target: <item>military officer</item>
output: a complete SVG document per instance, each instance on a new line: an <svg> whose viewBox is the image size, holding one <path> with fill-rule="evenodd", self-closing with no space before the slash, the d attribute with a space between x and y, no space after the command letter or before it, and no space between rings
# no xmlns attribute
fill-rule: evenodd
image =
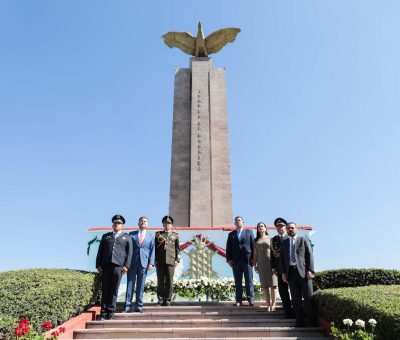
<svg viewBox="0 0 400 340"><path fill-rule="evenodd" d="M116 215L112 217L112 225L113 231L103 235L99 245L99 247L96 259L96 267L99 273L101 273L102 285L101 310L100 319L113 319L115 311L118 293L118 289L120 284L121 278L129 269L132 253L132 239L129 234L122 231L122 228L125 221L124 217L120 215Z"/></svg>
<svg viewBox="0 0 400 340"><path fill-rule="evenodd" d="M271 266L273 273L277 275L278 279L278 289L284 310L286 318L294 318L294 311L292 307L290 298L289 293L289 288L288 283L282 280L282 274L280 266L280 252L281 244L287 237L286 227L287 223L285 219L279 217L274 220L275 227L278 234L272 238L272 250L273 256L271 256Z"/></svg>
<svg viewBox="0 0 400 340"><path fill-rule="evenodd" d="M180 261L179 254L180 250L178 233L171 230L173 226L173 218L170 216L164 216L162 220L164 231L160 231L155 234L155 262L158 282L157 286L158 304L164 306L169 306L171 301L173 289L173 279L175 267L177 266Z"/></svg>

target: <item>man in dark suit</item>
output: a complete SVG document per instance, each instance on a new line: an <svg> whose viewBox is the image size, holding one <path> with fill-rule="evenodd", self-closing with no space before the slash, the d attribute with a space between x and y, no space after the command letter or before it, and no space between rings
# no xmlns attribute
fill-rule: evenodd
<svg viewBox="0 0 400 340"><path fill-rule="evenodd" d="M102 278L102 287L101 310L100 319L112 319L115 313L118 291L122 275L128 271L131 262L132 250L132 240L128 233L122 232L122 228L125 221L124 217L120 215L115 215L112 219L112 225L113 231L103 235L99 245L99 247L96 259L96 267Z"/></svg>
<svg viewBox="0 0 400 340"><path fill-rule="evenodd" d="M132 238L133 247L132 256L132 261L127 276L127 286L125 306L124 312L130 312L135 285L136 283L136 293L135 312L143 312L143 301L144 287L148 271L150 271L154 266L154 259L155 255L154 244L154 234L147 230L148 220L146 216L140 217L138 222L139 230L131 232L130 234Z"/></svg>
<svg viewBox="0 0 400 340"><path fill-rule="evenodd" d="M243 292L242 281L244 276L245 280L246 296L250 306L254 305L253 267L252 261L254 253L254 236L252 231L244 229L244 222L242 216L237 216L235 219L236 230L230 232L227 239L226 252L226 259L228 263L232 268L235 282L235 294L236 301L234 305L238 306L242 306L242 298Z"/></svg>
<svg viewBox="0 0 400 340"><path fill-rule="evenodd" d="M287 225L287 232L289 237L283 241L280 254L280 263L283 281L289 283L296 319L296 327L305 327L302 306L302 297L304 300L307 317L307 326L314 326L314 318L311 298L313 293L312 280L314 276L314 263L312 249L308 240L304 237L297 235L297 227L295 223L289 222Z"/></svg>
<svg viewBox="0 0 400 340"><path fill-rule="evenodd" d="M169 306L171 301L173 290L173 279L175 267L177 266L180 261L179 254L180 250L178 233L171 230L173 226L173 218L170 216L164 216L162 220L164 231L157 232L155 236L155 262L157 274L157 286L158 304L164 306Z"/></svg>
<svg viewBox="0 0 400 340"><path fill-rule="evenodd" d="M279 261L281 245L284 239L288 238L286 231L286 227L287 223L285 219L279 217L275 219L274 224L276 228L278 234L272 238L271 247L272 253L271 260L271 264L272 272L277 275L278 279L278 288L284 311L286 318L294 318L295 316L291 303L289 292L289 288L288 283L282 280L282 274Z"/></svg>

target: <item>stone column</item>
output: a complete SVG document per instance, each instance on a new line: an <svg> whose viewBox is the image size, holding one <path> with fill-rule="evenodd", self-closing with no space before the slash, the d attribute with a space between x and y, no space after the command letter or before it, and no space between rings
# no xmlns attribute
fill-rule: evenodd
<svg viewBox="0 0 400 340"><path fill-rule="evenodd" d="M178 69L175 78L173 133L171 167L170 214L175 220L175 226L219 226L232 224L232 202L226 102L226 88L224 70L212 68L211 58L191 58L191 69Z"/></svg>

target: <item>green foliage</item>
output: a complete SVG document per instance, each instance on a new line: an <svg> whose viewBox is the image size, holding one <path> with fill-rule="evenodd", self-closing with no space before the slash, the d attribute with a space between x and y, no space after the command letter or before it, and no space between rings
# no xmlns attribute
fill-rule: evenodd
<svg viewBox="0 0 400 340"><path fill-rule="evenodd" d="M49 321L54 325L58 325L83 311L88 307L98 301L98 296L100 288L100 280L98 274L74 270L60 269L32 269L30 270L20 270L4 272L0 273L0 337L9 338L12 334L14 326L20 318L28 318L38 331L43 321Z"/></svg>
<svg viewBox="0 0 400 340"><path fill-rule="evenodd" d="M234 299L235 293L234 278L213 279L205 278L199 279L186 279L174 280L174 286L173 291L175 295L188 300L197 300L197 299L205 296L214 301L226 301ZM156 279L148 279L145 284L145 293L156 295L157 282ZM263 299L262 289L258 281L254 280L255 298L259 297Z"/></svg>
<svg viewBox="0 0 400 340"><path fill-rule="evenodd" d="M316 273L316 275L313 281L314 289L315 290L346 287L355 287L373 285L400 285L400 271L396 270L376 269L341 269L337 270L329 270Z"/></svg>
<svg viewBox="0 0 400 340"><path fill-rule="evenodd" d="M326 320L332 321L339 327L344 327L342 320L348 318L354 320L358 319L367 320L372 318L377 321L376 332L379 339L400 339L400 285L384 286L372 286L330 289L322 290L315 293L313 298L317 308L318 315L322 316Z"/></svg>

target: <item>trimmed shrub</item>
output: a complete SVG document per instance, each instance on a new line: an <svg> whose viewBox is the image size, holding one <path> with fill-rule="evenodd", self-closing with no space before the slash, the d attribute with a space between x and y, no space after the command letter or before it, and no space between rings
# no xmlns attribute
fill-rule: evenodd
<svg viewBox="0 0 400 340"><path fill-rule="evenodd" d="M400 285L400 271L396 270L376 269L339 269L337 270L329 270L316 273L313 283L315 291L332 288L351 287L355 287L373 285Z"/></svg>
<svg viewBox="0 0 400 340"><path fill-rule="evenodd" d="M330 322L334 322L339 328L343 327L343 319L349 318L353 320L361 319L367 322L372 318L377 321L376 332L380 339L387 339L389 340L400 339L400 285L384 286L371 286L352 288L343 288L320 290L314 294L313 299L316 305L318 315Z"/></svg>
<svg viewBox="0 0 400 340"><path fill-rule="evenodd" d="M49 321L54 326L64 322L72 317L77 315L98 301L98 296L100 289L100 279L98 274L89 272L64 269L31 269L29 270L20 270L4 272L0 273L0 337L8 338L13 335L13 327L18 321L22 317L28 318L33 326L38 330L41 325L44 321Z"/></svg>

